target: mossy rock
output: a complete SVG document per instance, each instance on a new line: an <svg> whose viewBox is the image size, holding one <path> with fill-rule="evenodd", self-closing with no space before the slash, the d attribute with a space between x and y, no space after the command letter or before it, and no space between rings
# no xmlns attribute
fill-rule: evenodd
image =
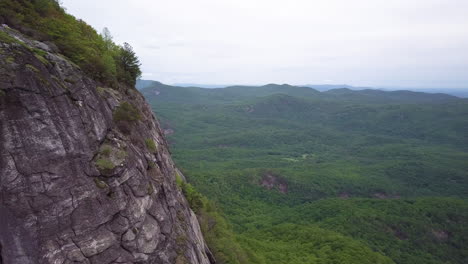
<svg viewBox="0 0 468 264"><path fill-rule="evenodd" d="M190 262L188 262L186 257L183 255L178 255L176 259L175 264L187 264Z"/></svg>
<svg viewBox="0 0 468 264"><path fill-rule="evenodd" d="M94 181L97 187L101 189L104 189L108 187L107 183L106 183L103 181L97 178L94 178Z"/></svg>
<svg viewBox="0 0 468 264"><path fill-rule="evenodd" d="M35 57L45 65L48 65L49 63L49 62L46 58L41 55L35 54Z"/></svg>
<svg viewBox="0 0 468 264"><path fill-rule="evenodd" d="M52 79L65 90L68 90L68 88L57 76L53 75L52 74Z"/></svg>
<svg viewBox="0 0 468 264"><path fill-rule="evenodd" d="M98 153L95 159L95 164L98 169L102 175L109 176L113 173L114 169L123 164L127 158L128 154L125 150L118 148L114 146L110 143L105 143L100 146Z"/></svg>
<svg viewBox="0 0 468 264"><path fill-rule="evenodd" d="M105 94L106 90L106 88L98 86L97 88L96 86L96 90L100 96L103 96Z"/></svg>
<svg viewBox="0 0 468 264"><path fill-rule="evenodd" d="M118 150L116 154L116 157L121 160L124 160L128 155L128 153L126 151L122 150Z"/></svg>
<svg viewBox="0 0 468 264"><path fill-rule="evenodd" d="M153 184L151 182L148 184L147 191L148 195L152 195L154 192L155 191L154 188Z"/></svg>
<svg viewBox="0 0 468 264"><path fill-rule="evenodd" d="M157 164L153 161L149 161L148 164L148 168L151 169L156 168Z"/></svg>
<svg viewBox="0 0 468 264"><path fill-rule="evenodd" d="M41 71L34 66L30 64L26 64L26 68L32 71L37 73Z"/></svg>

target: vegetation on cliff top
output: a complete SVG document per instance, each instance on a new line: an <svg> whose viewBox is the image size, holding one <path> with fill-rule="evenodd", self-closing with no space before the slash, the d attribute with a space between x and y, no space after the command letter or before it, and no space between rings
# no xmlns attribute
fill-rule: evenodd
<svg viewBox="0 0 468 264"><path fill-rule="evenodd" d="M90 77L107 85L115 87L119 83L123 83L130 86L134 86L137 78L141 75L140 64L138 58L130 45L126 43L122 46L117 45L113 42L109 31L105 29L102 35L97 33L97 31L83 21L78 19L71 15L66 13L56 0L2 0L0 3L0 24L6 24L15 29L40 41L51 42L55 44L59 51L86 72Z"/></svg>

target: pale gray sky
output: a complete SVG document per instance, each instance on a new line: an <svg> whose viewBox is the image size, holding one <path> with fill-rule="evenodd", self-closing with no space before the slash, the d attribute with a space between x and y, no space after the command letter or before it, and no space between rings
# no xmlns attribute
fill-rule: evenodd
<svg viewBox="0 0 468 264"><path fill-rule="evenodd" d="M330 83L368 86L427 87L468 88L468 0L147 0L61 0L68 12L86 21L99 31L108 26L117 43L129 42L137 52L143 64L144 79L158 80L167 83L261 84L269 83L312 84Z"/></svg>

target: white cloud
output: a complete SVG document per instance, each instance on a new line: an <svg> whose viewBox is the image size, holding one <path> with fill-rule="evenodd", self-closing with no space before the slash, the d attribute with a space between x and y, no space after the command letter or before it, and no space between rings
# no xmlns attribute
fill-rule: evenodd
<svg viewBox="0 0 468 264"><path fill-rule="evenodd" d="M109 28L118 42L126 41L132 44L143 62L143 72L154 72L153 78L168 82L217 83L268 83L272 82L300 84L332 80L336 83L348 83L357 85L412 86L468 86L468 1L464 0L257 0L135 0L131 1L117 0L63 0L68 11L89 23L99 30L105 26Z"/></svg>

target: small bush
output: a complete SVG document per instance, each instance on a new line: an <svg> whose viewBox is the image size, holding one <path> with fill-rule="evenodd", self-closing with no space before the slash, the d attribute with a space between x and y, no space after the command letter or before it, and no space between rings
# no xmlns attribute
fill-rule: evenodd
<svg viewBox="0 0 468 264"><path fill-rule="evenodd" d="M105 88L98 86L96 89L99 95L102 95L100 96L104 95L105 91L106 91Z"/></svg>
<svg viewBox="0 0 468 264"><path fill-rule="evenodd" d="M104 158L101 158L97 160L96 161L95 163L97 167L100 171L110 170L114 169L116 165L112 163L113 162L108 159Z"/></svg>
<svg viewBox="0 0 468 264"><path fill-rule="evenodd" d="M204 207L204 197L199 193L198 193L192 185L188 183L183 182L182 186L182 190L192 210L197 213Z"/></svg>
<svg viewBox="0 0 468 264"><path fill-rule="evenodd" d="M135 122L141 119L141 116L139 111L136 107L131 104L127 102L122 102L117 108L114 112L114 120L117 121L122 121Z"/></svg>
<svg viewBox="0 0 468 264"><path fill-rule="evenodd" d="M104 156L109 157L112 151L112 150L111 146L107 145L105 145L101 148L100 153L101 154Z"/></svg>
<svg viewBox="0 0 468 264"><path fill-rule="evenodd" d="M149 138L145 140L145 142L146 146L150 152L155 152L157 151L157 147L155 143L152 139Z"/></svg>
<svg viewBox="0 0 468 264"><path fill-rule="evenodd" d="M193 211L197 213L198 212L203 208L205 203L204 200L205 198L190 184L185 182L177 171L176 170L175 178L177 186L181 189L184 195L189 203L190 207Z"/></svg>
<svg viewBox="0 0 468 264"><path fill-rule="evenodd" d="M0 90L0 97L4 96L7 94L2 90Z"/></svg>

